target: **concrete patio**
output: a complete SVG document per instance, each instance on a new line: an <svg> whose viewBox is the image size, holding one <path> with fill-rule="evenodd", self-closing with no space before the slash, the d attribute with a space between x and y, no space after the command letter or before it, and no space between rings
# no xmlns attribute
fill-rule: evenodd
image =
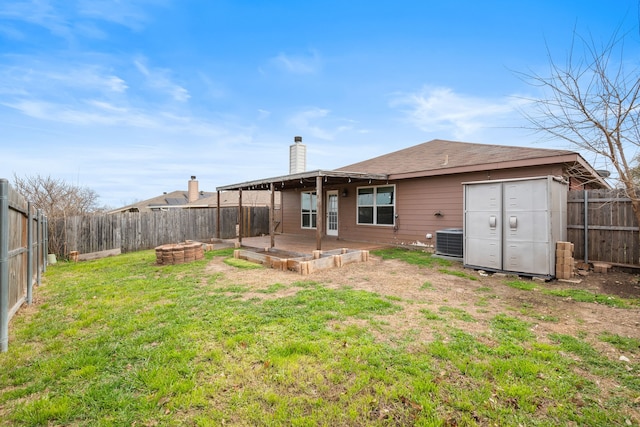
<svg viewBox="0 0 640 427"><path fill-rule="evenodd" d="M302 254L312 254L316 249L316 240L315 236L311 236L290 234L277 234L275 237L275 244L274 248L280 251L301 253ZM325 236L321 241L322 251L329 251L343 248L347 248L351 250L370 250L388 247L387 245L369 242L349 241ZM242 237L242 247L261 249L270 248L270 235L254 237ZM238 239L230 239L224 241L232 244L238 243Z"/></svg>

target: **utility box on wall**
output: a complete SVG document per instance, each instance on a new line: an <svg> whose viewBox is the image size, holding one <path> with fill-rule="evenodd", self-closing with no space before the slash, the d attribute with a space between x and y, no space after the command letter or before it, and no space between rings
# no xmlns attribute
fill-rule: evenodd
<svg viewBox="0 0 640 427"><path fill-rule="evenodd" d="M468 267L516 273L527 275L551 277L555 276L555 242L566 240L567 214L567 198L568 184L562 178L547 176L522 179L470 182L464 184L464 265Z"/></svg>

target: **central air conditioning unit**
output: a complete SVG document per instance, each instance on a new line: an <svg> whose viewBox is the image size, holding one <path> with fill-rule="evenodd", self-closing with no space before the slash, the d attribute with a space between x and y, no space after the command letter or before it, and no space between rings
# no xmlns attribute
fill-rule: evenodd
<svg viewBox="0 0 640 427"><path fill-rule="evenodd" d="M450 228L447 229L436 231L436 255L446 256L459 258L463 258L463 229Z"/></svg>

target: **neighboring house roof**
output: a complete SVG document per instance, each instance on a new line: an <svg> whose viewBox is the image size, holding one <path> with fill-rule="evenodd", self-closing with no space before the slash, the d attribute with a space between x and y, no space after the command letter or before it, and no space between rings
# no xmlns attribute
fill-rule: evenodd
<svg viewBox="0 0 640 427"><path fill-rule="evenodd" d="M579 163L586 173L592 174L599 178L597 172L577 153L565 150L481 144L441 140L430 141L360 162L339 168L338 171L346 171L389 174L389 179L398 179L422 176L438 175L496 169L502 169L556 163Z"/></svg>
<svg viewBox="0 0 640 427"><path fill-rule="evenodd" d="M181 191L179 190L171 192L132 204L119 208L111 210L109 213L125 212L138 212L149 211L154 209L169 208L182 208L189 205L188 200L188 191ZM199 199L191 204L198 204L199 201L216 194L215 192L199 192L198 195Z"/></svg>
<svg viewBox="0 0 640 427"><path fill-rule="evenodd" d="M129 212L142 212L160 209L216 207L218 201L217 192L200 192L198 200L188 203L188 191L174 191L169 193L112 210L108 213ZM269 191L249 191L245 190L243 193L243 206L266 206L270 204L271 197ZM237 191L225 191L220 193L220 207L229 207L238 206L239 197ZM276 192L274 196L276 205L280 205L280 193Z"/></svg>

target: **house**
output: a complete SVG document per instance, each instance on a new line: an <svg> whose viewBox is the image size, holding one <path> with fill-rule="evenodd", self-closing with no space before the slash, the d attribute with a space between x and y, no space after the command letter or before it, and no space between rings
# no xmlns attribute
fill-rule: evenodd
<svg viewBox="0 0 640 427"><path fill-rule="evenodd" d="M269 189L282 192L282 215L280 231L284 233L315 235L319 250L323 236L332 236L338 239L434 247L436 231L448 228L463 228L463 182L549 176L563 177L569 184L570 189L609 188L607 183L579 153L563 150L480 144L440 140L427 142L337 169L303 172L218 187L218 191L258 189Z"/></svg>
<svg viewBox="0 0 640 427"><path fill-rule="evenodd" d="M161 195L142 201L116 209L110 211L109 214L125 212L145 212L175 209L190 209L218 207L235 207L239 206L239 191L210 192L200 191L198 182L195 176L191 176L191 178L188 182L188 191L179 190L171 192L166 192ZM244 191L242 203L245 207L269 206L271 202L271 198L267 191ZM276 206L280 205L280 194L276 192L275 197Z"/></svg>

